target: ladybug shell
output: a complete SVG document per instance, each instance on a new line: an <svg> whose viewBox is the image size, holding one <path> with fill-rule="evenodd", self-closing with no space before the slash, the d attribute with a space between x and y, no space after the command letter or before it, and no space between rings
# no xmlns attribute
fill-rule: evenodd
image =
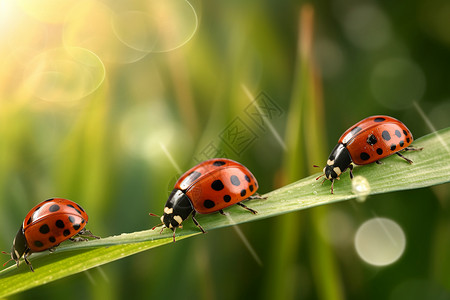
<svg viewBox="0 0 450 300"><path fill-rule="evenodd" d="M393 154L405 148L411 144L413 140L413 136L407 127L403 123L396 119L388 116L371 116L359 122L350 128L340 137L339 142L345 146L349 152L353 163L360 165L369 164L376 161Z"/></svg>
<svg viewBox="0 0 450 300"><path fill-rule="evenodd" d="M25 218L23 224L23 230L28 246L32 252L38 252L46 250L55 246L75 235L83 229L88 221L88 216L81 206L70 200L59 198L53 198L42 202L31 209Z"/></svg>
<svg viewBox="0 0 450 300"><path fill-rule="evenodd" d="M192 168L182 175L176 183L175 188L184 192L189 198L195 210L199 213L206 214L218 211L246 199L255 193L258 188L258 184L252 173L243 165L233 160L222 158L217 158L205 161Z"/></svg>

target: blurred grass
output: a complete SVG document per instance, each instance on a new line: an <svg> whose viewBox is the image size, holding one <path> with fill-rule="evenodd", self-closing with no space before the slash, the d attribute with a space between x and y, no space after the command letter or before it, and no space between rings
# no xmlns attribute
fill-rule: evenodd
<svg viewBox="0 0 450 300"><path fill-rule="evenodd" d="M445 2L416 0L410 3L407 21L402 7L384 3L356 4L349 6L343 3L314 3L314 30L304 29L301 3L290 1L207 2L191 1L198 18L198 30L189 42L174 50L145 53L138 48L152 40L143 38L142 45L125 46L109 28L110 12L144 11L150 2L132 1L128 2L104 1L82 14L69 16L73 23L63 23L73 5L83 5L91 1L68 1L57 11L45 0L36 6L26 1L0 1L0 53L3 58L0 71L0 201L1 249L9 249L13 235L28 209L43 199L53 196L67 197L80 203L90 214L89 228L98 235L105 236L151 228L156 222L141 211L160 213L178 172L160 146L165 147L182 171L204 158L204 151L211 143L231 158L243 162L257 175L262 194L312 173L311 165L323 163L340 134L355 122L369 115L381 113L398 117L419 137L431 132L413 109L410 101L417 101L436 128L449 127L448 110L448 20ZM413 278L418 278L441 291L450 290L448 258L448 184L439 188L381 196L363 204L345 203L240 226L263 262L262 268L257 265L231 230L219 230L204 238L189 239L173 247L154 248L151 255L141 254L17 295L13 299L42 299L55 297L97 299L102 295L109 299L165 297L170 286L172 298L229 299L283 295L308 299L360 298L379 299L401 294L401 286ZM66 44L90 48L105 66L106 77L99 89L83 98L70 101L40 100L37 92L57 90L70 98L72 92L83 91L88 76L77 76L76 68L70 70L70 85L58 87L58 79L39 86L29 77L40 73L28 67L37 65L34 56ZM345 229L353 230L374 211L398 221L409 238L407 251L401 261L386 268L374 268L355 258L351 235L345 235ZM392 58L407 59L420 69L427 84L425 92L393 109L373 96L373 69ZM258 126L245 112L251 101L242 89L243 84L256 97L261 90L282 108L282 113L269 120L284 139L288 151L284 151L267 128ZM257 137L252 144L236 153L218 136L236 117L240 118ZM384 86L384 92L402 96L395 88L412 86L394 77L395 86ZM146 26L136 26L133 38L153 36L154 32L140 31ZM71 25L83 29L69 37L65 32ZM179 19L184 28L190 28L190 15ZM141 19L120 23L132 29ZM312 54L300 57L301 47L309 48ZM304 31L311 34L311 45L307 46ZM424 247L424 237L430 237L430 247ZM165 39L173 42L177 34L169 34ZM338 213L345 222L333 223ZM166 1L168 13L173 3L182 1ZM175 13L165 24L178 20ZM339 245L332 242L336 236L341 238ZM174 281L173 270L177 270L178 277ZM266 232L273 232L268 240Z"/></svg>

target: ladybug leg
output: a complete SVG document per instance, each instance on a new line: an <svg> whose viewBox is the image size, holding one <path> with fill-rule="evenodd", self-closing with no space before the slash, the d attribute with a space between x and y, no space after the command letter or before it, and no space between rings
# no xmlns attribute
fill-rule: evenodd
<svg viewBox="0 0 450 300"><path fill-rule="evenodd" d="M247 198L246 200L262 199L267 199L267 197L264 197L259 194L260 193L256 193L252 195Z"/></svg>
<svg viewBox="0 0 450 300"><path fill-rule="evenodd" d="M382 164L384 163L378 160L376 161L375 162L380 165L381 164Z"/></svg>
<svg viewBox="0 0 450 300"><path fill-rule="evenodd" d="M57 245L56 245L48 249L49 252L52 253L56 251L56 247L60 245L59 244Z"/></svg>
<svg viewBox="0 0 450 300"><path fill-rule="evenodd" d="M334 194L334 180L331 180L331 194Z"/></svg>
<svg viewBox="0 0 450 300"><path fill-rule="evenodd" d="M28 266L29 266L31 271L34 272L34 270L32 266L32 265L28 259L28 256L32 254L30 249L28 248L25 252L23 258L24 256L24 260Z"/></svg>
<svg viewBox="0 0 450 300"><path fill-rule="evenodd" d="M222 209L218 211L220 212L219 213L222 215L226 215Z"/></svg>
<svg viewBox="0 0 450 300"><path fill-rule="evenodd" d="M249 210L252 214L257 214L257 211L254 210L248 207L240 202L237 202L236 204L244 208L245 209Z"/></svg>
<svg viewBox="0 0 450 300"><path fill-rule="evenodd" d="M82 235L87 237L91 237L96 239L100 239L100 237L93 235L91 231L85 228L83 228L78 234L78 235Z"/></svg>
<svg viewBox="0 0 450 300"><path fill-rule="evenodd" d="M418 148L412 147L407 147L402 150L404 151L419 151L423 150L423 147Z"/></svg>
<svg viewBox="0 0 450 300"><path fill-rule="evenodd" d="M84 228L79 232L73 237L72 237L68 239L72 241L73 242L87 241L90 240L86 237L96 238L94 239L99 239L101 238L94 235L88 230Z"/></svg>
<svg viewBox="0 0 450 300"><path fill-rule="evenodd" d="M173 242L176 242L175 236L176 228L176 227L172 229L173 231Z"/></svg>
<svg viewBox="0 0 450 300"><path fill-rule="evenodd" d="M194 223L202 232L202 233L206 233L206 232L203 228L195 218L196 211L194 210L192 214L192 219Z"/></svg>
<svg viewBox="0 0 450 300"><path fill-rule="evenodd" d="M405 160L410 164L414 163L413 162L413 161L403 156L401 153L397 152L396 153L396 154Z"/></svg>
<svg viewBox="0 0 450 300"><path fill-rule="evenodd" d="M353 166L354 168L353 164L350 164L349 166L349 170L350 178L353 179L354 177L352 170L353 172Z"/></svg>

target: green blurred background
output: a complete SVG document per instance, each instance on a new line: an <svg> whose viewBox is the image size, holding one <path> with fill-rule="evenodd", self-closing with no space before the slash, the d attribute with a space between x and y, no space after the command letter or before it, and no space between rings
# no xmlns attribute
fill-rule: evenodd
<svg viewBox="0 0 450 300"><path fill-rule="evenodd" d="M342 0L306 2L296 1L231 1L135 0L131 1L49 0L5 0L0 2L0 222L2 230L0 248L8 251L15 234L28 210L40 201L56 196L74 200L86 209L90 217L88 228L102 237L147 229L159 223L146 212L160 213L178 175L202 160L216 156L225 156L244 163L259 180L261 194L319 171L313 165L324 165L328 155L342 133L357 121L374 114L386 114L401 119L417 137L427 134L437 129L450 126L450 99L448 90L450 74L450 2L445 0L379 1ZM364 202L348 201L239 226L261 261L254 258L234 230L227 228L158 248L16 295L10 299L244 299L251 297L261 299L450 299L450 251L449 184L432 188L371 197ZM354 236L361 224L375 217L391 218L402 229L407 244L399 258L384 266L375 266L360 257L355 249Z"/></svg>

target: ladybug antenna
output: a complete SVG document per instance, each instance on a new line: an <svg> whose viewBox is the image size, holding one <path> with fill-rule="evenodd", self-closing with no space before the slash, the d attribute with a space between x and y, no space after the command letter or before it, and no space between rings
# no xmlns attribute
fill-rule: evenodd
<svg viewBox="0 0 450 300"><path fill-rule="evenodd" d="M323 174L318 177L315 179L317 180L326 174ZM317 165L313 165L313 167L318 168L319 168L321 167Z"/></svg>
<svg viewBox="0 0 450 300"><path fill-rule="evenodd" d="M153 229L150 230L153 230L162 225L163 225L165 224L163 223L159 223L161 224L158 224L151 228ZM149 215L153 217L157 217L160 218L160 216L153 213L149 213ZM163 226L163 230L165 227Z"/></svg>
<svg viewBox="0 0 450 300"><path fill-rule="evenodd" d="M317 180L321 178L321 177L325 175L326 174L323 174L319 176L315 179ZM325 178L324 181L326 180ZM322 183L323 183L323 182L322 181Z"/></svg>
<svg viewBox="0 0 450 300"><path fill-rule="evenodd" d="M6 264L13 260L13 258L10 258L10 259L6 261L3 265L4 268ZM7 252L3 251L2 250L2 254L5 254L10 256L11 254Z"/></svg>

